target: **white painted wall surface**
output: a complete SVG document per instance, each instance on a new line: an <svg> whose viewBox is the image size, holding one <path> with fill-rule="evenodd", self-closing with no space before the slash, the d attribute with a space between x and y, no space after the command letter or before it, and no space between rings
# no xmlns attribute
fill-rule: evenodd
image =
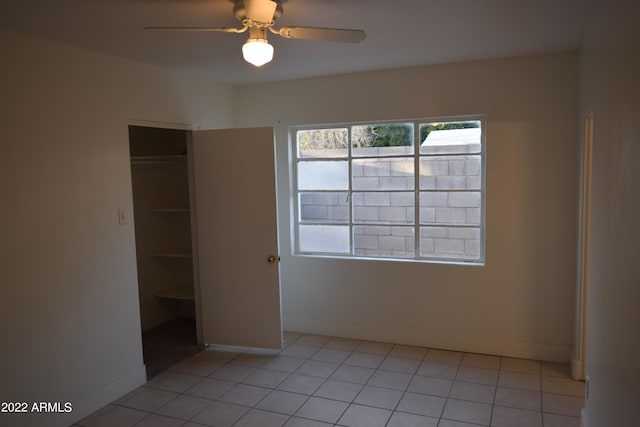
<svg viewBox="0 0 640 427"><path fill-rule="evenodd" d="M640 28L640 3L622 0L613 0L594 7L583 46L581 65L582 73L581 108L583 115L592 111L594 120L593 182L589 304L587 322L587 374L590 379L589 393L582 419L584 427L614 426L619 427L639 426L638 407L640 395L640 254L638 239L640 235Z"/></svg>
<svg viewBox="0 0 640 427"><path fill-rule="evenodd" d="M127 126L129 120L176 123L196 127L231 127L232 88L191 77L4 32L0 33L0 111L2 135L0 146L1 243L0 262L0 401L32 401L72 402L74 410L71 414L44 416L33 415L0 416L0 425L69 425L145 381L141 346ZM128 211L128 224L118 226L117 208Z"/></svg>
<svg viewBox="0 0 640 427"><path fill-rule="evenodd" d="M239 126L276 126L283 313L285 329L444 348L568 362L573 330L576 260L578 173L578 131L577 127L578 55L572 53L383 71L260 85L237 87L237 114ZM302 257L291 255L291 241L288 126L293 125L427 117L468 114L487 114L487 212L486 263L485 267Z"/></svg>

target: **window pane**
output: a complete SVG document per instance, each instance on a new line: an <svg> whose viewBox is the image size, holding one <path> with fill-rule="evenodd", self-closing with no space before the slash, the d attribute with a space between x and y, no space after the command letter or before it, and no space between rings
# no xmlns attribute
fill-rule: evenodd
<svg viewBox="0 0 640 427"><path fill-rule="evenodd" d="M370 156L409 155L414 153L413 144L413 125L404 123L396 123L394 124L373 124L352 126L352 153L353 157Z"/></svg>
<svg viewBox="0 0 640 427"><path fill-rule="evenodd" d="M413 192L353 192L353 219L355 223L378 224L413 224L415 221L415 196Z"/></svg>
<svg viewBox="0 0 640 427"><path fill-rule="evenodd" d="M296 137L297 155L298 158L325 158L346 157L348 154L348 128L337 128L335 129L321 129L301 130L297 131Z"/></svg>
<svg viewBox="0 0 640 427"><path fill-rule="evenodd" d="M480 227L420 227L420 255L426 257L465 259L471 259L476 260L480 258Z"/></svg>
<svg viewBox="0 0 640 427"><path fill-rule="evenodd" d="M480 225L481 203L481 193L460 191L455 192L441 191L436 192L421 192L419 197L420 201L420 224L451 224Z"/></svg>
<svg viewBox="0 0 640 427"><path fill-rule="evenodd" d="M347 190L349 186L349 180L348 161L300 161L297 168L298 176L298 190Z"/></svg>
<svg viewBox="0 0 640 427"><path fill-rule="evenodd" d="M419 184L421 190L481 190L481 155L471 155L469 156L437 156L421 157L419 164L419 171L420 175Z"/></svg>
<svg viewBox="0 0 640 427"><path fill-rule="evenodd" d="M480 121L469 121L467 122L459 122L429 123L420 125L420 154L438 154L461 153L479 153L481 150L481 126Z"/></svg>
<svg viewBox="0 0 640 427"><path fill-rule="evenodd" d="M349 212L348 193L344 192L306 192L304 193L299 193L299 221L303 223L340 223L344 224L348 223L349 217Z"/></svg>
<svg viewBox="0 0 640 427"><path fill-rule="evenodd" d="M415 234L414 227L382 226L356 226L354 229L354 249L355 255L375 257L387 257L414 258L415 252Z"/></svg>
<svg viewBox="0 0 640 427"><path fill-rule="evenodd" d="M304 252L323 253L350 254L350 245L349 226L317 225L299 225L299 251Z"/></svg>
<svg viewBox="0 0 640 427"><path fill-rule="evenodd" d="M413 158L382 158L378 159L357 159L352 161L353 190L413 190L415 185L414 170L414 162Z"/></svg>

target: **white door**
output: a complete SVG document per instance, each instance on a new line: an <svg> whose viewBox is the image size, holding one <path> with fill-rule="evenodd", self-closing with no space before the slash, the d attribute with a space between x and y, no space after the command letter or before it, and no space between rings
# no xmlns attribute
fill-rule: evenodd
<svg viewBox="0 0 640 427"><path fill-rule="evenodd" d="M277 231L274 148L274 128L248 128L246 129L210 130L193 132L193 160L200 298L201 332L203 343L266 348L281 348L282 338Z"/></svg>

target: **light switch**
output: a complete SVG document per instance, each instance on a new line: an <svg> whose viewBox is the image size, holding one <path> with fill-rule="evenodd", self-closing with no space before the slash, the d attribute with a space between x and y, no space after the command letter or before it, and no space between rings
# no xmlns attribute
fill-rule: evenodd
<svg viewBox="0 0 640 427"><path fill-rule="evenodd" d="M118 211L118 223L119 225L123 225L127 224L128 221L126 209L122 208L119 208Z"/></svg>

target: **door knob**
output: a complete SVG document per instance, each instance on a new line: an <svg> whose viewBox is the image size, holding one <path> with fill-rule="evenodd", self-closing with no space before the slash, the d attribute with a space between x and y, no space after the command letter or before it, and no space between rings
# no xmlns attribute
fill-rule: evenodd
<svg viewBox="0 0 640 427"><path fill-rule="evenodd" d="M280 259L280 257L277 257L273 255L269 255L267 258L267 262L270 264L274 264L277 263Z"/></svg>

